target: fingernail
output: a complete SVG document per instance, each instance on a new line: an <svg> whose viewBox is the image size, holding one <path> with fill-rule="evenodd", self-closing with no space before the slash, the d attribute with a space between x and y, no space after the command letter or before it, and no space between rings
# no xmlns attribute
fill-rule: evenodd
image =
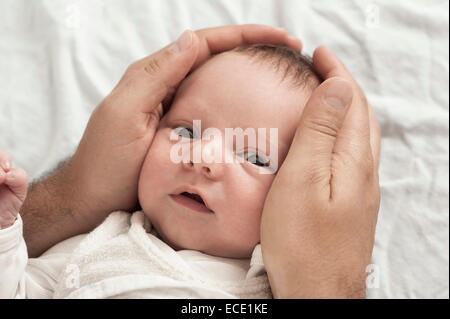
<svg viewBox="0 0 450 319"><path fill-rule="evenodd" d="M353 96L353 91L351 85L347 81L340 79L334 79L328 86L324 97L324 101L329 105L338 110L344 110L346 106L350 104Z"/></svg>
<svg viewBox="0 0 450 319"><path fill-rule="evenodd" d="M6 173L6 178L8 179L12 179L16 176L15 175L12 171L8 171L10 172Z"/></svg>
<svg viewBox="0 0 450 319"><path fill-rule="evenodd" d="M296 43L296 49L299 51L301 51L302 47L302 43L301 40L293 36L288 36L288 38L291 42L292 43Z"/></svg>
<svg viewBox="0 0 450 319"><path fill-rule="evenodd" d="M176 41L169 49L171 51L175 53L179 53L183 52L187 50L191 47L192 41L192 31L190 30L185 30L179 37Z"/></svg>
<svg viewBox="0 0 450 319"><path fill-rule="evenodd" d="M286 30L284 28L280 27L275 27L275 29L277 29L279 31L283 32Z"/></svg>

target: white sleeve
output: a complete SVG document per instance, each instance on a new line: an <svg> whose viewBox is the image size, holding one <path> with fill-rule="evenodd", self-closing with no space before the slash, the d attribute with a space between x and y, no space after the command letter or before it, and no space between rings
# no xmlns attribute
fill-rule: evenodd
<svg viewBox="0 0 450 319"><path fill-rule="evenodd" d="M26 245L22 235L22 220L19 214L14 224L8 228L0 230L0 298L14 298L19 297L19 287L25 280L25 270L27 265L28 257Z"/></svg>
<svg viewBox="0 0 450 319"><path fill-rule="evenodd" d="M15 223L11 226L5 229L0 230L0 299L5 298L52 298L60 274L64 269L67 262L70 257L72 252L78 244L86 235L84 234L69 238L55 245L38 258L28 258L27 249L22 233L23 231L22 220L19 214Z"/></svg>

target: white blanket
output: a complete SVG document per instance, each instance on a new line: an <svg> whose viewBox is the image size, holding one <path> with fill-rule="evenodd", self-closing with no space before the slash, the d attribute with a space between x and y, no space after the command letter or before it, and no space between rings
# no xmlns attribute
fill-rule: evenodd
<svg viewBox="0 0 450 319"><path fill-rule="evenodd" d="M25 168L33 180L74 152L92 110L114 86L129 64L171 42L186 28L195 29L230 24L257 23L281 26L304 41L304 52L311 53L318 44L327 44L342 59L366 92L383 130L380 175L382 199L373 257L375 279L367 295L373 298L402 298L449 297L449 191L448 145L449 139L448 42L449 22L447 1L353 1L247 0L239 1L217 0L154 0L150 1L132 0L85 1L81 0L1 0L0 5L0 121L0 148L11 152L15 165Z"/></svg>

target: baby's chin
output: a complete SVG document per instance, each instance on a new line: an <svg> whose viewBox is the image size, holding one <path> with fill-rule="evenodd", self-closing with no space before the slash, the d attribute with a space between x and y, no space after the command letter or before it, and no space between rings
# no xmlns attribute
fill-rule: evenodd
<svg viewBox="0 0 450 319"><path fill-rule="evenodd" d="M220 233L204 230L197 228L193 225L182 227L176 226L182 224L173 219L161 219L161 211L147 211L143 208L145 218L144 222L144 226L147 232L150 232L153 227L161 240L176 251L185 250L194 250L209 255L226 258L245 259L251 257L255 247L259 242L259 238L253 238L251 243L244 243L244 238L241 240L232 240L234 239L221 236ZM170 215L169 211L162 215Z"/></svg>
<svg viewBox="0 0 450 319"><path fill-rule="evenodd" d="M201 252L208 255L225 258L243 259L247 259L251 257L256 244L250 247L241 247L238 249L231 249L222 244L216 242L207 238L202 238L201 240L197 240L191 237L185 238L171 238L171 236L167 236L163 231L154 225L155 229L162 240L173 249L176 251L185 250L193 250Z"/></svg>

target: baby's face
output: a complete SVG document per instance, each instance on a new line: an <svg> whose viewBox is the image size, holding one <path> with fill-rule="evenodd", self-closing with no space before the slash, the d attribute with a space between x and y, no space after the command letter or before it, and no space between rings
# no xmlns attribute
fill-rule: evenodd
<svg viewBox="0 0 450 319"><path fill-rule="evenodd" d="M248 258L260 239L260 221L265 199L275 175L261 173L260 169L264 160L263 156L258 158L255 151L258 145L252 145L247 141L239 150L225 142L225 128L253 129L257 134L259 128L266 128L266 136L255 136L266 144L266 157L270 160L273 147L278 145L278 168L286 156L300 118L303 107L310 95L304 89L292 88L288 80L281 82L281 75L274 71L272 65L266 66L242 54L229 52L215 57L199 68L182 83L167 114L162 119L142 168L139 183L139 199L142 208L164 241L176 249L191 249L222 257ZM199 150L216 154L239 156L250 161L219 161L193 160L194 153ZM200 138L201 132L195 132L192 139L190 135L194 120L200 120L202 132L207 128L216 128L223 138ZM190 152L183 155L187 163L174 161L171 153L177 143L185 145ZM207 207L180 194L184 192L200 194ZM278 128L278 139L270 148L270 128Z"/></svg>

